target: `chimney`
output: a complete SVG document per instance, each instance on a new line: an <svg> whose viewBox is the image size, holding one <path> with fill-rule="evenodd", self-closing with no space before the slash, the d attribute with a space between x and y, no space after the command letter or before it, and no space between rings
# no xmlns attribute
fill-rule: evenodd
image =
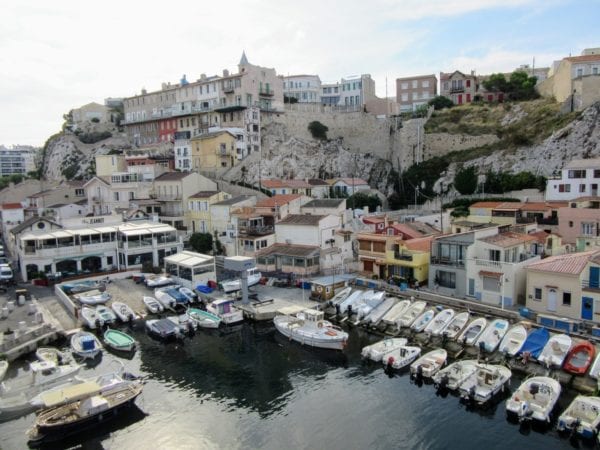
<svg viewBox="0 0 600 450"><path fill-rule="evenodd" d="M227 69L223 69L223 77L228 77L229 75L229 71Z"/></svg>
<svg viewBox="0 0 600 450"><path fill-rule="evenodd" d="M144 88L142 88L141 91L141 95L145 95L147 94L147 90Z"/></svg>
<svg viewBox="0 0 600 450"><path fill-rule="evenodd" d="M200 76L200 80L205 80L206 78L206 74L202 73Z"/></svg>
<svg viewBox="0 0 600 450"><path fill-rule="evenodd" d="M163 82L161 86L162 90L166 90L167 88L167 83L165 83Z"/></svg>

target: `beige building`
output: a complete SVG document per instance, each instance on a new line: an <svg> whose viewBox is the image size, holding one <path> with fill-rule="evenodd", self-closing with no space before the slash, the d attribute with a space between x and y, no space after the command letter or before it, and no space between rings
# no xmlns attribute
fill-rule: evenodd
<svg viewBox="0 0 600 450"><path fill-rule="evenodd" d="M85 122L90 122L94 119L100 123L111 123L111 109L104 105L93 102L82 106L71 111L73 124L77 124Z"/></svg>
<svg viewBox="0 0 600 450"><path fill-rule="evenodd" d="M238 161L236 154L236 136L231 132L224 130L221 130L200 135L191 140L192 168L200 172L214 172L222 168L226 168L233 167Z"/></svg>
<svg viewBox="0 0 600 450"><path fill-rule="evenodd" d="M192 232L209 233L213 233L211 205L218 202L229 199L231 195L224 192L216 191L200 191L189 197L187 210L185 215L186 217L186 227Z"/></svg>
<svg viewBox="0 0 600 450"><path fill-rule="evenodd" d="M385 98L373 97L365 101L365 108L367 112L373 114L377 116L392 116L400 114L401 111L400 106L397 102L395 98Z"/></svg>
<svg viewBox="0 0 600 450"><path fill-rule="evenodd" d="M426 75L400 78L396 79L396 101L400 106L401 112L413 111L433 98L437 95L437 85L438 81L436 75Z"/></svg>
<svg viewBox="0 0 600 450"><path fill-rule="evenodd" d="M440 95L450 98L454 104L459 105L469 103L473 101L477 92L477 78L473 70L470 74L465 74L459 71L455 71L451 73L440 73Z"/></svg>

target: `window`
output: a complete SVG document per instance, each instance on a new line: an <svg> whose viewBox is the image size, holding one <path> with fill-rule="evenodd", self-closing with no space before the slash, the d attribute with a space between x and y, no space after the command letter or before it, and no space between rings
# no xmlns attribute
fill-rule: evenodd
<svg viewBox="0 0 600 450"><path fill-rule="evenodd" d="M408 89L409 85L408 82L402 82L401 85L401 89L403 90Z"/></svg>
<svg viewBox="0 0 600 450"><path fill-rule="evenodd" d="M559 192L570 192L570 184L560 184L558 185L559 189Z"/></svg>
<svg viewBox="0 0 600 450"><path fill-rule="evenodd" d="M471 85L471 80L466 80L466 86L468 89Z"/></svg>
<svg viewBox="0 0 600 450"><path fill-rule="evenodd" d="M437 271L436 276L437 281L439 286L442 287L450 288L454 289L456 286L456 274L453 272L441 271Z"/></svg>
<svg viewBox="0 0 600 450"><path fill-rule="evenodd" d="M540 288L534 288L534 299L539 301L542 300L542 289Z"/></svg>
<svg viewBox="0 0 600 450"><path fill-rule="evenodd" d="M579 187L579 192L581 193L583 193L587 190L585 189L586 185L584 184L580 184Z"/></svg>
<svg viewBox="0 0 600 450"><path fill-rule="evenodd" d="M490 248L489 253L489 259L492 261L500 261L501 253L500 255L500 250L491 250Z"/></svg>
<svg viewBox="0 0 600 450"><path fill-rule="evenodd" d="M423 80L421 84L422 87L424 88L428 88L429 86L429 80Z"/></svg>
<svg viewBox="0 0 600 450"><path fill-rule="evenodd" d="M598 67L593 67L592 70L592 74L594 75L598 75Z"/></svg>
<svg viewBox="0 0 600 450"><path fill-rule="evenodd" d="M418 87L418 82L417 80L413 80L412 83L412 87L413 89Z"/></svg>
<svg viewBox="0 0 600 450"><path fill-rule="evenodd" d="M401 100L404 102L408 101L408 93L402 93L401 96Z"/></svg>
<svg viewBox="0 0 600 450"><path fill-rule="evenodd" d="M569 170L568 173L568 178L571 179L578 179L585 178L586 176L586 170Z"/></svg>
<svg viewBox="0 0 600 450"><path fill-rule="evenodd" d="M571 293L569 292L563 292L563 306L571 306Z"/></svg>
<svg viewBox="0 0 600 450"><path fill-rule="evenodd" d="M576 76L578 77L582 77L583 75L583 68L577 68L576 71Z"/></svg>
<svg viewBox="0 0 600 450"><path fill-rule="evenodd" d="M595 223L590 223L582 222L581 225L581 234L584 236L595 236Z"/></svg>
<svg viewBox="0 0 600 450"><path fill-rule="evenodd" d="M114 192L114 199L115 201L119 201L119 192Z"/></svg>

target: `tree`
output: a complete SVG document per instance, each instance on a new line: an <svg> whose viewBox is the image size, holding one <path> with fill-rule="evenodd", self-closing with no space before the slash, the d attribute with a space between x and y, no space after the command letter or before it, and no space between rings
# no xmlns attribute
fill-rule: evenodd
<svg viewBox="0 0 600 450"><path fill-rule="evenodd" d="M434 107L435 110L440 110L446 108L450 108L454 106L454 104L451 99L448 98L444 96L437 96L430 100L429 100L428 104Z"/></svg>
<svg viewBox="0 0 600 450"><path fill-rule="evenodd" d="M474 166L470 166L457 172L454 178L454 186L458 192L464 195L471 195L476 191L477 187L478 176L476 170Z"/></svg>
<svg viewBox="0 0 600 450"><path fill-rule="evenodd" d="M213 238L212 234L208 233L194 233L190 236L189 243L193 250L199 253L207 254L212 252L213 246Z"/></svg>
<svg viewBox="0 0 600 450"><path fill-rule="evenodd" d="M350 209L362 208L367 205L369 212L374 212L378 206L381 206L381 201L377 195L370 195L360 192L358 192L348 198L347 203L346 203Z"/></svg>
<svg viewBox="0 0 600 450"><path fill-rule="evenodd" d="M510 100L525 100L537 98L539 95L535 89L535 86L537 82L537 77L528 75L525 71L517 70L511 74L508 81L503 73L494 73L486 80L482 82L483 87L490 92L502 92L506 94Z"/></svg>
<svg viewBox="0 0 600 450"><path fill-rule="evenodd" d="M507 93L509 90L509 84L505 77L504 73L495 73L490 75L488 79L482 82L483 87L488 91L493 92L500 91L498 92L503 92Z"/></svg>
<svg viewBox="0 0 600 450"><path fill-rule="evenodd" d="M284 103L294 104L298 102L298 100L296 97L292 97L284 95Z"/></svg>
<svg viewBox="0 0 600 450"><path fill-rule="evenodd" d="M318 139L325 140L327 139L327 135L328 127L318 121L313 121L308 124L308 129L313 137L313 138Z"/></svg>

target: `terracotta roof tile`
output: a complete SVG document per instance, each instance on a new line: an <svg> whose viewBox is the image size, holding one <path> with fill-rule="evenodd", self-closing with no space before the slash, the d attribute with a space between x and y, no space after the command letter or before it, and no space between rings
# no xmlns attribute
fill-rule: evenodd
<svg viewBox="0 0 600 450"><path fill-rule="evenodd" d="M527 234L521 233L509 232L499 233L499 234L479 239L479 241L501 247L509 247L517 245L521 243L531 242L536 240L536 238Z"/></svg>
<svg viewBox="0 0 600 450"><path fill-rule="evenodd" d="M23 205L20 203L3 203L1 207L2 210L17 209L23 209Z"/></svg>
<svg viewBox="0 0 600 450"><path fill-rule="evenodd" d="M431 247L431 243L433 239L433 236L427 236L429 237L418 238L405 241L405 247L409 250L425 252L430 252Z"/></svg>
<svg viewBox="0 0 600 450"><path fill-rule="evenodd" d="M283 194L281 195L275 195L272 197L266 198L261 200L256 203L256 207L269 207L280 206L285 205L296 199L302 196L298 194Z"/></svg>
<svg viewBox="0 0 600 450"><path fill-rule="evenodd" d="M537 262L535 262L527 266L528 270L569 274L578 275L586 268L588 261L595 256L600 254L598 251L586 251L588 252L575 253L562 255L552 256Z"/></svg>

